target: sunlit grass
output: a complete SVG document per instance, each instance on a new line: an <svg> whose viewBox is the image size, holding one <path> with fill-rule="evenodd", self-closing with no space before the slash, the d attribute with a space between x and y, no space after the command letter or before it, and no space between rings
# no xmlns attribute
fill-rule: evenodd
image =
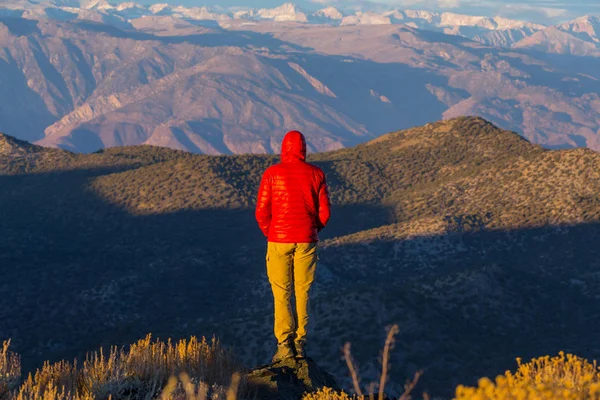
<svg viewBox="0 0 600 400"><path fill-rule="evenodd" d="M211 399L225 399L232 378L241 368L230 352L222 347L216 339L211 340L193 338L176 342L155 340L149 335L126 349L112 347L106 352L101 350L88 354L82 365L63 361L53 364L47 363L34 374L30 374L18 388L12 387L5 392L4 398L20 400L42 399L47 400L122 399L128 398L143 399L151 399L159 397L165 387L170 387L170 392L162 395L164 399L185 398L185 393L192 384L202 388ZM174 376L188 377L184 381L174 386L168 386L169 378ZM12 366L13 378L18 381L17 368ZM236 385L236 392L239 385L239 379ZM12 358L5 355L4 360Z"/></svg>
<svg viewBox="0 0 600 400"><path fill-rule="evenodd" d="M10 340L8 341L4 341L0 350L0 398L7 397L12 390L18 385L21 373L21 367L20 356L9 350L10 344Z"/></svg>

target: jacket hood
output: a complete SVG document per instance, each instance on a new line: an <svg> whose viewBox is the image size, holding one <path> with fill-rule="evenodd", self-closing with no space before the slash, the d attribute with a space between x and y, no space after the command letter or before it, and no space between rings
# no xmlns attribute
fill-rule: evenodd
<svg viewBox="0 0 600 400"><path fill-rule="evenodd" d="M304 135L298 131L289 131L285 136L282 143L281 154L281 162L305 161L306 157L306 143Z"/></svg>

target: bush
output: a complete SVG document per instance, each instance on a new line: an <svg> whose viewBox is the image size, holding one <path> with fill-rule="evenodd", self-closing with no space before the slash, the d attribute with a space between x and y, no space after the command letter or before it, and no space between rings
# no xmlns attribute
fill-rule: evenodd
<svg viewBox="0 0 600 400"><path fill-rule="evenodd" d="M600 371L595 362L591 363L583 359L570 354L566 355L562 352L558 356L552 358L548 356L535 359L526 364L522 364L520 359L517 359L518 369L516 373L506 372L504 376L498 376L494 382L487 378L480 379L478 388L459 386L456 391L456 400L545 400L553 399L576 400L600 399Z"/></svg>
<svg viewBox="0 0 600 400"><path fill-rule="evenodd" d="M338 392L330 388L324 388L314 393L308 394L303 397L303 400L353 400L358 398L355 396L350 396L344 392Z"/></svg>
<svg viewBox="0 0 600 400"><path fill-rule="evenodd" d="M228 351L224 350L216 339L209 342L204 337L201 341L194 337L176 343L155 341L149 335L130 347L128 351L112 347L106 355L102 350L88 355L81 368L74 363L62 361L55 364L47 363L32 376L31 374L13 397L17 400L31 400L38 399L51 400L132 399L151 399L157 397L173 376L187 377L182 386L175 387L173 391L184 390L191 384L204 388L214 398L224 398L224 387L229 384L234 374L240 367ZM170 393L161 397L172 398Z"/></svg>

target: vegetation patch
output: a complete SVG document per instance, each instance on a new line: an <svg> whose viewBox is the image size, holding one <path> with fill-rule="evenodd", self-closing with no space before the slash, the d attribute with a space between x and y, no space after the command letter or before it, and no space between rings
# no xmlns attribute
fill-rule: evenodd
<svg viewBox="0 0 600 400"><path fill-rule="evenodd" d="M514 373L507 371L505 375L499 376L493 381L487 378L482 378L477 387L459 386L456 391L456 400L548 400L552 399L571 400L591 400L600 398L600 370L595 361L591 363L577 356L561 352L559 356L553 357L547 356L535 359L527 363L523 363L518 359L518 370Z"/></svg>
<svg viewBox="0 0 600 400"><path fill-rule="evenodd" d="M230 352L222 347L216 338L210 341L193 337L175 342L154 340L149 335L126 349L111 347L108 351L100 350L88 354L83 363L79 365L75 362L61 361L53 364L46 362L43 367L27 377L20 386L20 364L19 357L8 350L9 343L5 342L3 351L0 355L0 384L2 399L26 400L141 399L152 399L161 396L162 399L180 398L193 389L193 393L202 393L212 399L226 399L227 389L234 381L236 390L239 386L239 372L242 368ZM174 377L181 378L173 382Z"/></svg>

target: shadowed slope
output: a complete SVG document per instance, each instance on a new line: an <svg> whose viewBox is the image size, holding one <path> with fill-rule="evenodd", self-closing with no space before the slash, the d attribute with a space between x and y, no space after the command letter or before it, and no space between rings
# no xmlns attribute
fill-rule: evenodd
<svg viewBox="0 0 600 400"><path fill-rule="evenodd" d="M479 376L493 376L512 366L514 357L570 351L591 359L600 357L596 342L600 318L597 308L600 228L600 155L589 150L547 151L478 118L460 118L390 134L358 147L310 156L328 174L334 207L331 225L323 232L318 277L314 291L309 355L349 388L338 349L350 340L365 382L377 376L378 365L367 363L377 357L384 325L399 323L402 329L393 361L395 381L402 382L419 368L427 370L420 387L433 395L449 395L457 383L474 383ZM101 345L130 343L150 332L163 337L183 337L193 333L216 334L250 365L262 364L272 353L271 294L264 272L265 242L254 222L253 202L262 172L277 159L271 156L203 156L147 146L116 148L85 156L35 147L36 153L27 156L28 145L18 145L0 156L0 232L0 267L5 284L0 287L0 336L12 338L28 369L46 359L70 358Z"/></svg>

